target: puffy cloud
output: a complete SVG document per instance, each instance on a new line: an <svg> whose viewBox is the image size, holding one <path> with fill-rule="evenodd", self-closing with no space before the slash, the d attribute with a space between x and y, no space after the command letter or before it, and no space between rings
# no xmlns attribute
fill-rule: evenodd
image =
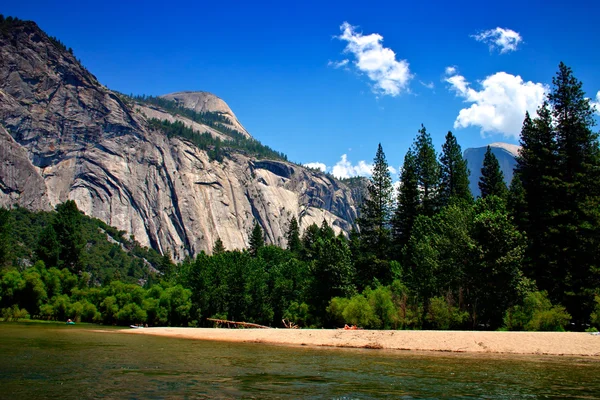
<svg viewBox="0 0 600 400"><path fill-rule="evenodd" d="M488 30L472 36L475 40L488 44L490 50L499 49L500 54L516 51L518 46L523 40L520 34L510 29L506 29L498 27L497 28Z"/></svg>
<svg viewBox="0 0 600 400"><path fill-rule="evenodd" d="M596 95L596 101L591 101L590 100L591 106L595 108L595 113L599 115L600 115L600 91L598 91Z"/></svg>
<svg viewBox="0 0 600 400"><path fill-rule="evenodd" d="M369 177L372 173L373 165L363 160L357 162L359 163L353 165L351 161L348 160L347 154L343 154L338 162L332 167L327 167L326 164L319 162L314 162L303 164L305 166L310 168L317 169L323 172L329 172L337 178L348 178L358 176L362 176ZM398 173L397 169L392 166L388 166L388 171L393 175Z"/></svg>
<svg viewBox="0 0 600 400"><path fill-rule="evenodd" d="M354 165L347 159L347 155L343 154L340 160L333 167L331 172L335 177L340 178L347 178L355 176L371 176L373 165L369 164L362 160L355 165Z"/></svg>
<svg viewBox="0 0 600 400"><path fill-rule="evenodd" d="M473 103L470 107L461 109L454 123L454 128L465 128L471 126L479 126L483 137L487 133L500 133L507 137L518 138L526 110L534 117L538 107L543 101L548 88L544 84L531 82L524 82L521 77L502 72L496 73L487 77L479 83L481 87L479 91L472 88L470 84L463 76L459 75L453 66L445 70L450 73L446 76L445 81L450 84L452 90L467 103Z"/></svg>
<svg viewBox="0 0 600 400"><path fill-rule="evenodd" d="M434 89L434 84L435 83L431 82L426 83L428 82L419 81L420 84L429 89Z"/></svg>
<svg viewBox="0 0 600 400"><path fill-rule="evenodd" d="M412 77L409 68L409 63L405 60L396 61L396 55L394 51L389 48L382 47L383 36L375 33L366 35L356 31L356 27L345 22L340 26L341 34L336 38L348 42L343 52L352 54L356 60L353 63L359 71L364 73L374 82L373 87L374 92L384 95L397 96L403 91L407 90L408 84Z"/></svg>
<svg viewBox="0 0 600 400"><path fill-rule="evenodd" d="M303 164L304 166L312 169L316 169L321 171L326 173L327 167L324 163L316 162L313 162L309 163Z"/></svg>

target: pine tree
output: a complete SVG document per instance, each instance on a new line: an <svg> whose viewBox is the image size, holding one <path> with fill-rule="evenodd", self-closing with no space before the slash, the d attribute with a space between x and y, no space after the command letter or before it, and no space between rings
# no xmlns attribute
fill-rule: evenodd
<svg viewBox="0 0 600 400"><path fill-rule="evenodd" d="M420 201L420 197L416 165L416 159L413 152L410 148L405 156L400 178L400 183L397 200L397 205L392 222L393 235L395 252L395 258L399 259L403 248L409 241L414 223L418 213Z"/></svg>
<svg viewBox="0 0 600 400"><path fill-rule="evenodd" d="M521 232L525 232L529 224L528 210L526 198L526 193L519 173L515 171L509 189L509 193L507 201L507 209L512 217L516 226Z"/></svg>
<svg viewBox="0 0 600 400"><path fill-rule="evenodd" d="M393 192L392 182L386 158L380 143L374 161L373 169L368 188L368 194L362 205L360 218L358 220L358 224L360 228L361 240L366 250L375 254L378 258L385 259L390 240L390 231L389 227Z"/></svg>
<svg viewBox="0 0 600 400"><path fill-rule="evenodd" d="M226 250L222 241L220 237L217 237L217 238L214 243L212 251L212 254L215 255L224 253Z"/></svg>
<svg viewBox="0 0 600 400"><path fill-rule="evenodd" d="M260 248L264 247L265 242L264 241L263 231L261 227L258 222L255 222L254 226L252 230L249 242L250 248L250 253L256 257Z"/></svg>
<svg viewBox="0 0 600 400"><path fill-rule="evenodd" d="M513 203L511 209L518 227L525 231L529 239L526 255L526 262L523 269L527 276L535 280L541 288L551 291L551 282L555 280L553 271L556 267L556 255L551 254L557 249L549 244L551 232L548 228L553 225L557 200L560 196L558 151L549 103L544 102L537 111L537 117L533 121L526 112L521 134L521 146L515 170L515 174L522 185L524 193L524 204L521 204L521 218ZM511 193L511 203L516 201L515 194Z"/></svg>
<svg viewBox="0 0 600 400"><path fill-rule="evenodd" d="M421 192L421 206L420 212L425 215L430 216L434 215L437 211L439 207L438 201L440 180L440 168L430 135L427 132L425 127L422 124L414 144L415 163L418 182L418 186Z"/></svg>
<svg viewBox="0 0 600 400"><path fill-rule="evenodd" d="M85 242L83 236L81 227L82 215L74 200L69 200L56 206L57 215L53 223L53 227L56 234L56 239L60 245L59 257L61 265L68 268L73 272L78 272L82 269L81 261L81 257Z"/></svg>
<svg viewBox="0 0 600 400"><path fill-rule="evenodd" d="M504 179L504 175L500 168L498 160L492 152L490 146L488 146L484 157L483 166L481 170L481 175L480 182L478 183L482 198L486 198L487 196L494 195L506 200L507 192L507 188Z"/></svg>
<svg viewBox="0 0 600 400"><path fill-rule="evenodd" d="M461 148L455 137L450 130L446 136L446 140L442 147L442 153L440 157L441 173L440 193L439 197L441 206L448 205L452 199L473 203L473 198L469 186L469 172L466 161L463 157Z"/></svg>
<svg viewBox="0 0 600 400"><path fill-rule="evenodd" d="M287 243L287 249L292 252L296 254L300 253L302 249L302 243L300 237L300 230L298 222L294 215L290 221L288 230L286 235Z"/></svg>
<svg viewBox="0 0 600 400"><path fill-rule="evenodd" d="M558 172L559 187L557 191L556 216L553 223L556 233L554 242L557 258L552 297L556 298L556 293L564 293L563 302L569 312L581 324L589 315L593 298L591 292L600 285L600 260L598 252L600 245L600 150L598 146L598 134L590 129L594 125L593 110L582 89L582 84L573 75L571 69L561 62L558 73L553 80L553 89L548 97L551 108L560 165Z"/></svg>

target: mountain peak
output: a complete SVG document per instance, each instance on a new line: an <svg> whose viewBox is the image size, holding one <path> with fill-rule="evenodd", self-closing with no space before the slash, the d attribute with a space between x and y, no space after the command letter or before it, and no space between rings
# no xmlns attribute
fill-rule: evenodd
<svg viewBox="0 0 600 400"><path fill-rule="evenodd" d="M494 148L499 148L503 149L507 151L515 157L517 158L520 147L521 146L517 145L501 142L497 142L489 144L490 147Z"/></svg>
<svg viewBox="0 0 600 400"><path fill-rule="evenodd" d="M239 121L231 109L226 102L217 96L211 93L203 91L181 91L159 96L165 99L174 101L179 105L183 107L194 111L198 113L204 113L208 112L221 114L227 117L231 123L227 125L232 129L238 131L248 138L252 137Z"/></svg>

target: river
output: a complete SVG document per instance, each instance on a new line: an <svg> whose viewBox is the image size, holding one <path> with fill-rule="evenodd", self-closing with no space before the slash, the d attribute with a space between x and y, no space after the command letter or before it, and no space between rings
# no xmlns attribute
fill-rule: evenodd
<svg viewBox="0 0 600 400"><path fill-rule="evenodd" d="M596 357L581 358L554 356L511 356L414 352L359 349L330 349L200 341L115 333L114 329L91 326L25 323L0 323L0 399L70 399L93 398L111 399L214 398L298 398L353 399L380 398L478 398L493 399L534 398L600 398L600 360Z"/></svg>

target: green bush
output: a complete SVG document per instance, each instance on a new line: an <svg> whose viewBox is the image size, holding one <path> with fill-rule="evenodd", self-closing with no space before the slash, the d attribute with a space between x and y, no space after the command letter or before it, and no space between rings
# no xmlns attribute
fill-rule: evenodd
<svg viewBox="0 0 600 400"><path fill-rule="evenodd" d="M591 322L592 326L597 327L595 328L600 328L600 295L595 295L595 300L594 298L595 304L594 310L592 313L590 317Z"/></svg>
<svg viewBox="0 0 600 400"><path fill-rule="evenodd" d="M452 299L449 297L435 297L430 300L426 317L425 318L434 328L444 330L459 326L466 321L468 317L468 313L460 310L453 303Z"/></svg>
<svg viewBox="0 0 600 400"><path fill-rule="evenodd" d="M553 305L549 299L546 291L537 291L527 294L522 305L517 305L510 308L506 311L504 318L504 326L509 330L546 331L563 331L565 326L569 323L571 316L566 312L565 308L559 305Z"/></svg>

